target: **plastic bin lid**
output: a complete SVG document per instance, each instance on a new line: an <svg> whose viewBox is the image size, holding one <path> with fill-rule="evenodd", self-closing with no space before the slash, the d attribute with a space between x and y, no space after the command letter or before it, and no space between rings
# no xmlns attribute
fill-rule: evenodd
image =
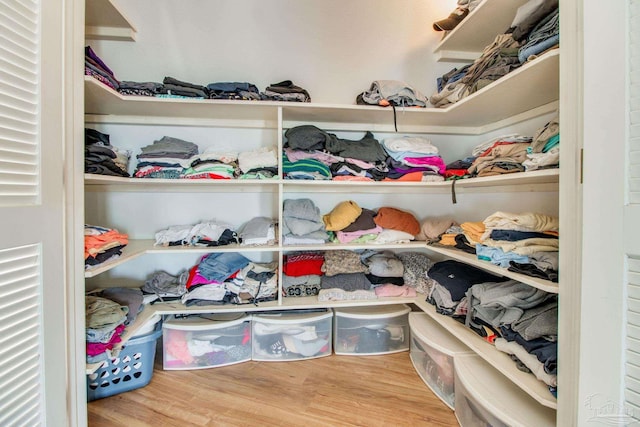
<svg viewBox="0 0 640 427"><path fill-rule="evenodd" d="M359 319L386 318L404 315L410 312L411 308L405 304L398 305L389 305L367 306L348 307L340 308L334 308L335 316Z"/></svg>
<svg viewBox="0 0 640 427"><path fill-rule="evenodd" d="M456 357L454 365L455 375L473 399L506 424L514 426L533 426L540 427L556 425L556 411L539 403L477 355L465 355Z"/></svg>
<svg viewBox="0 0 640 427"><path fill-rule="evenodd" d="M472 351L453 335L431 318L429 314L416 312L409 315L409 323L412 334L442 353L452 356L458 353L468 353Z"/></svg>
<svg viewBox="0 0 640 427"><path fill-rule="evenodd" d="M185 330L207 330L225 328L241 324L251 319L251 317L241 313L225 313L225 315L205 315L208 317L199 317L197 316L184 318L172 319L163 322L163 328ZM226 314L233 314L233 316L226 316Z"/></svg>
<svg viewBox="0 0 640 427"><path fill-rule="evenodd" d="M325 319L333 316L332 312L329 311L325 312L297 313L277 313L271 314L267 313L257 314L253 314L253 319L265 323L290 324L294 324Z"/></svg>

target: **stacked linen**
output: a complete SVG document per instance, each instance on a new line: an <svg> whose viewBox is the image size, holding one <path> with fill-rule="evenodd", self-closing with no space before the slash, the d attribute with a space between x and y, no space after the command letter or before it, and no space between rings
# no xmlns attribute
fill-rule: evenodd
<svg viewBox="0 0 640 427"><path fill-rule="evenodd" d="M476 268L464 263L452 260L441 261L436 263L427 271L427 277L430 282L429 293L427 297L427 301L434 305L439 313L459 319L466 316L468 304L466 293L473 285L480 283L492 283L503 282L508 279L496 276L483 270Z"/></svg>
<svg viewBox="0 0 640 427"><path fill-rule="evenodd" d="M145 301L150 303L157 299L162 301L175 300L179 300L187 291L186 283L189 278L189 271L184 271L176 276L170 274L164 271L157 271L152 274L145 282L141 289L145 298Z"/></svg>
<svg viewBox="0 0 640 427"><path fill-rule="evenodd" d="M283 236L285 245L306 244L323 244L328 240L328 236L319 209L310 199L286 199L283 204Z"/></svg>
<svg viewBox="0 0 640 427"><path fill-rule="evenodd" d="M240 241L237 232L233 230L231 225L212 220L198 223L194 225L182 225L172 226L159 231L155 235L155 246L223 246L231 244L238 244Z"/></svg>
<svg viewBox="0 0 640 427"><path fill-rule="evenodd" d="M490 330L494 332L488 340L495 343L497 349L510 354L520 369L532 372L538 379L546 383L554 393L557 385L557 295L548 293L516 281L512 280L504 283L483 283L472 286L466 293L468 308L465 323L477 332Z"/></svg>
<svg viewBox="0 0 640 427"><path fill-rule="evenodd" d="M118 90L120 83L116 78L113 72L92 49L90 46L85 46L85 75L91 76L115 90Z"/></svg>
<svg viewBox="0 0 640 427"><path fill-rule="evenodd" d="M423 137L416 136L412 137L408 136L388 138L383 141L383 146L390 157L386 162L389 167L389 171L387 175L387 180L420 181L442 181L445 170L445 163L439 155L438 150L429 140Z"/></svg>
<svg viewBox="0 0 640 427"><path fill-rule="evenodd" d="M155 96L164 92L164 87L162 83L152 82L121 81L118 90L119 94L130 96Z"/></svg>
<svg viewBox="0 0 640 427"><path fill-rule="evenodd" d="M385 163L388 156L382 148L371 132L367 132L362 139L356 141L341 139L332 133L328 133L312 125L303 125L288 129L285 133L285 164L284 177L290 179L324 179L347 180L381 180L386 176L387 168Z"/></svg>
<svg viewBox="0 0 640 427"><path fill-rule="evenodd" d="M518 10L526 10L528 5L533 4L542 4L538 9L528 8L529 15L522 17L522 22L514 30L514 38L522 43L518 51L518 58L521 63L537 58L539 55L555 47L559 44L559 15L558 0L532 0L523 6Z"/></svg>
<svg viewBox="0 0 640 427"><path fill-rule="evenodd" d="M274 83L265 88L264 92L260 94L262 100L267 100L294 102L311 102L311 98L307 90L294 84L290 79L276 83Z"/></svg>
<svg viewBox="0 0 640 427"><path fill-rule="evenodd" d="M501 260L500 265L516 272L557 282L558 274L558 250L559 246L558 231L559 222L557 217L536 213L526 213L518 214L502 212L497 212L484 219L485 231L482 236L481 244L475 246L479 257L486 256L492 259L498 256Z"/></svg>
<svg viewBox="0 0 640 427"><path fill-rule="evenodd" d="M249 246L250 245L271 245L276 243L276 223L273 219L265 217L255 217L250 220L239 228L238 233L241 243L241 245Z"/></svg>
<svg viewBox="0 0 640 427"><path fill-rule="evenodd" d="M376 215L375 211L365 208L361 208L360 214L348 225L339 230L335 231L335 237L333 240L342 243L363 243L375 240L383 230L382 228L375 223L374 219ZM331 213L324 217L331 217Z"/></svg>
<svg viewBox="0 0 640 427"><path fill-rule="evenodd" d="M560 141L558 116L557 116L536 131L531 144L527 151L526 160L522 163L527 171L548 168L557 168L559 165L559 148Z"/></svg>
<svg viewBox="0 0 640 427"><path fill-rule="evenodd" d="M158 140L154 141L153 144L142 147L142 153L137 155L138 163L134 176L138 178L161 178L176 179L181 177L185 169L191 166L191 158L198 153L198 147L196 144L176 138L165 136Z"/></svg>
<svg viewBox="0 0 640 427"><path fill-rule="evenodd" d="M94 129L85 128L85 146L84 150L85 160L85 173L115 176L129 177L128 169L129 165L130 151L124 150L119 150L110 143L110 136Z"/></svg>
<svg viewBox="0 0 640 427"><path fill-rule="evenodd" d="M238 166L241 173L239 177L241 179L278 179L278 162L276 152L274 148L267 147L263 147L253 150L240 152L238 156Z"/></svg>
<svg viewBox="0 0 640 427"><path fill-rule="evenodd" d="M241 100L260 100L260 94L258 88L254 84L246 82L215 82L207 85L209 99Z"/></svg>
<svg viewBox="0 0 640 427"><path fill-rule="evenodd" d="M189 167L183 171L181 177L188 179L233 179L237 175L238 167L238 153L232 152L219 152L211 149L207 149L202 153L196 154L189 159Z"/></svg>
<svg viewBox="0 0 640 427"><path fill-rule="evenodd" d="M523 163L527 158L528 149L531 147L531 137L527 137L517 135L497 139L493 141L490 146L480 153L477 146L474 150L475 159L468 169L468 173L473 176L489 176L521 172L525 170ZM480 145L485 148L486 143Z"/></svg>
<svg viewBox="0 0 640 427"><path fill-rule="evenodd" d="M89 225L84 225L84 245L85 269L90 269L95 266L117 258L121 255L123 249L128 243L128 235L118 232L118 230L104 227Z"/></svg>
<svg viewBox="0 0 640 427"><path fill-rule="evenodd" d="M229 252L213 253L203 256L198 263L189 270L188 277L185 285L187 292L182 295L181 301L187 306L198 305L255 303L261 301L269 301L274 299L277 291L276 263L256 263L237 253Z"/></svg>
<svg viewBox="0 0 640 427"><path fill-rule="evenodd" d="M420 233L420 225L418 221L412 213L391 207L380 207L374 219L375 224L383 229L372 242L376 244L405 243L415 239L415 236Z"/></svg>
<svg viewBox="0 0 640 427"><path fill-rule="evenodd" d="M162 94L156 95L162 97L183 98L208 99L208 89L202 85L194 84L189 82L181 81L172 77L165 77L163 80L163 87Z"/></svg>
<svg viewBox="0 0 640 427"><path fill-rule="evenodd" d="M409 286L404 283L404 266L402 260L396 256L393 252L387 251L380 252L369 250L360 255L363 264L367 266L368 270L366 277L372 285L377 296L380 297L416 297L416 292L415 287Z"/></svg>
<svg viewBox="0 0 640 427"><path fill-rule="evenodd" d="M311 296L318 295L320 290L321 278L323 274L322 267L324 260L323 254L318 252L304 252L298 253L287 254L283 256L283 296L288 297Z"/></svg>
<svg viewBox="0 0 640 427"><path fill-rule="evenodd" d="M324 262L320 270L325 274L321 277L321 288L318 295L318 301L364 299L375 299L377 297L371 283L366 276L369 271L366 265L361 262L360 255L356 252L344 250L337 250L335 251L326 251L324 255Z"/></svg>
<svg viewBox="0 0 640 427"><path fill-rule="evenodd" d="M121 342L121 335L124 331L129 309L127 305L122 305L109 299L96 296L88 295L85 299L86 354L88 363L96 363L118 355L111 353L115 345Z"/></svg>

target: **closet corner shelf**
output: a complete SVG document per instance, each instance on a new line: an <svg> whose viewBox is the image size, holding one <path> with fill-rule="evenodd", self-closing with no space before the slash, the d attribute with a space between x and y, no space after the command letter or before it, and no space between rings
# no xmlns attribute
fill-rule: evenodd
<svg viewBox="0 0 640 427"><path fill-rule="evenodd" d="M415 305L430 316L437 322L497 370L543 406L554 409L557 409L557 401L551 394L546 384L539 380L532 374L523 372L518 369L512 359L505 353L499 351L491 344L485 341L470 329L450 317L437 313L434 306L428 303L422 298L416 298Z"/></svg>
<svg viewBox="0 0 640 427"><path fill-rule="evenodd" d="M444 36L443 40L435 47L434 52L438 61L447 62L472 62L480 56L484 48L492 42L498 34L502 33L508 29L514 18L518 8L527 2L527 0L486 0L481 3L450 32Z"/></svg>
<svg viewBox="0 0 640 427"><path fill-rule="evenodd" d="M374 130L390 132L394 130L392 109L372 106L283 102L169 99L139 96L124 96L89 76L85 76L85 118L87 123L170 124L182 125L231 126L253 128L278 128L278 111L282 110L283 128L312 123L327 130ZM558 48L537 58L471 95L446 108L396 108L398 131L403 132L482 134L556 110L559 97L559 52Z"/></svg>
<svg viewBox="0 0 640 427"><path fill-rule="evenodd" d="M91 174L85 174L84 177L85 188L89 191L114 191L145 192L150 191L157 192L161 191L182 192L187 192L191 191L196 192L208 191L217 192L277 192L280 180L276 179L270 180L242 180L238 179L230 180L196 179L195 180L185 179L131 178Z"/></svg>
<svg viewBox="0 0 640 427"><path fill-rule="evenodd" d="M127 18L111 0L87 0L85 12L85 39L128 41L135 41L136 35L136 30Z"/></svg>
<svg viewBox="0 0 640 427"><path fill-rule="evenodd" d="M369 300L335 301L318 301L317 295L307 297L282 297L281 302L277 301L261 302L256 304L193 306L188 307L180 302L160 302L156 303L151 306L155 314L165 315L176 314L193 314L212 313L235 312L245 312L249 313L259 311L293 310L302 309L317 309L337 307L383 305L388 305L408 303L414 303L417 299L413 297L388 297Z"/></svg>
<svg viewBox="0 0 640 427"><path fill-rule="evenodd" d="M125 263L145 254L155 254L168 253L173 254L188 253L203 254L215 252L273 252L278 250L278 246L272 245L259 246L234 244L223 246L212 247L200 246L154 246L155 240L149 239L134 240L129 240L128 245L124 248L121 255L115 260L106 262L92 269L85 271L85 278L91 278Z"/></svg>
<svg viewBox="0 0 640 427"><path fill-rule="evenodd" d="M541 290L551 293L559 293L559 288L558 283L554 283L550 281L522 274L509 271L505 268L493 264L487 261L478 260L476 256L456 249L450 249L426 244L426 248L430 251L444 255L452 259L457 260L501 276L507 277L521 282Z"/></svg>

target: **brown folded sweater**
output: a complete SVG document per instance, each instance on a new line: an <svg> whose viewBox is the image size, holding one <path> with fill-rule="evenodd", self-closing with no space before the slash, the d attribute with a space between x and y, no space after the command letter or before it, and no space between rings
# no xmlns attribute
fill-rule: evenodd
<svg viewBox="0 0 640 427"><path fill-rule="evenodd" d="M384 228L402 231L415 236L420 232L420 224L413 214L391 207L383 207L379 209L374 220L376 224Z"/></svg>

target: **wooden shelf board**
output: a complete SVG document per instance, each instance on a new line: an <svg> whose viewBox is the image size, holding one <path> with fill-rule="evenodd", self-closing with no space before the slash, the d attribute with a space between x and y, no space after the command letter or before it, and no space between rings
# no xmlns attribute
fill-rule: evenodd
<svg viewBox="0 0 640 427"><path fill-rule="evenodd" d="M551 394L547 385L537 379L533 374L525 373L517 369L516 365L507 354L499 351L492 345L485 341L474 332L462 324L451 318L437 313L434 306L428 303L422 298L417 298L415 304L469 348L542 405L553 409L557 408L557 401Z"/></svg>
<svg viewBox="0 0 640 427"><path fill-rule="evenodd" d="M450 249L438 246L426 245L427 250L441 254L445 256L479 268L501 276L507 277L521 282L541 290L552 293L559 293L559 285L550 281L509 271L506 269L483 260L478 260L476 256L456 249Z"/></svg>
<svg viewBox="0 0 640 427"><path fill-rule="evenodd" d="M527 0L486 0L481 3L451 31L441 41L434 49L438 60L446 62L467 60L471 62L480 56L484 48L493 42L496 36L505 32L511 24L518 8L527 2Z"/></svg>

